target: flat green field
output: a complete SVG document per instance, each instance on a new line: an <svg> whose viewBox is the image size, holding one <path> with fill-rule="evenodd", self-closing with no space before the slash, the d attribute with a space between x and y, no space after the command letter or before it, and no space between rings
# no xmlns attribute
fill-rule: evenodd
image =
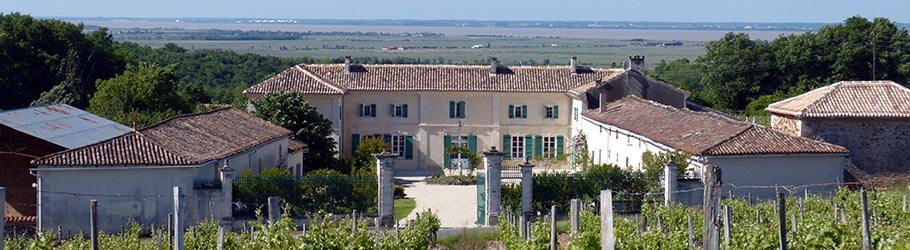
<svg viewBox="0 0 910 250"><path fill-rule="evenodd" d="M295 57L338 58L348 55L355 57L372 57L393 59L399 57L418 58L422 60L459 64L483 61L490 57L498 57L502 63L512 65L567 64L570 56L578 56L580 64L592 66L606 66L626 60L630 54L644 55L651 67L661 60L672 60L682 58L692 59L705 53L703 41L683 41L681 45L673 46L661 46L659 44L672 41L636 40L582 39L554 37L485 37L463 36L420 37L372 36L335 35L314 35L298 40L237 40L221 41L199 40L132 40L122 37L118 39L156 47L160 47L167 43L175 43L188 49L220 49L286 57Z"/></svg>

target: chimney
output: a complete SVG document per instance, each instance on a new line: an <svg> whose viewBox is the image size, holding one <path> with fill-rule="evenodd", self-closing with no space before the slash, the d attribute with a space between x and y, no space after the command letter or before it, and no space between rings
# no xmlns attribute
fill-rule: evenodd
<svg viewBox="0 0 910 250"><path fill-rule="evenodd" d="M490 74L494 74L493 75L497 74L498 68L499 67L497 58L495 57L491 57L490 60Z"/></svg>
<svg viewBox="0 0 910 250"><path fill-rule="evenodd" d="M636 71L640 73L644 73L645 67L645 57L641 55L633 55L629 57L630 61L630 70Z"/></svg>
<svg viewBox="0 0 910 250"><path fill-rule="evenodd" d="M344 59L344 73L346 74L351 73L351 56L345 56Z"/></svg>
<svg viewBox="0 0 910 250"><path fill-rule="evenodd" d="M577 58L576 56L572 56L570 59L570 72L573 73L577 73Z"/></svg>

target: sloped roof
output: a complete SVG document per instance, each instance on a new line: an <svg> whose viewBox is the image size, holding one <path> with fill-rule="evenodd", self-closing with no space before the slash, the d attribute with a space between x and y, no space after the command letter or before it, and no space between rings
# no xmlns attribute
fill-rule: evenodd
<svg viewBox="0 0 910 250"><path fill-rule="evenodd" d="M308 147L308 145L301 141L296 139L291 139L293 140L289 140L288 145L288 152L294 152Z"/></svg>
<svg viewBox="0 0 910 250"><path fill-rule="evenodd" d="M624 72L620 69L585 69L572 74L568 66L500 66L501 73L490 75L490 66L468 65L352 65L352 72L345 74L343 64L321 64L307 65L301 64L290 68L256 85L244 90L243 94L262 94L274 92L299 92L305 94L343 94L350 91L475 91L514 92L563 92L597 80Z"/></svg>
<svg viewBox="0 0 910 250"><path fill-rule="evenodd" d="M60 146L69 149L80 147L104 140L130 132L131 128L71 106L64 104L54 104L45 106L31 107L0 112L0 124L7 126L15 130Z"/></svg>
<svg viewBox="0 0 910 250"><path fill-rule="evenodd" d="M139 165L197 165L213 160L221 159L247 150L274 139L291 135L291 131L267 122L242 111L231 108L225 108L199 113L172 117L156 124L107 140L83 147L57 153L32 161L33 165L40 167L124 166Z"/></svg>
<svg viewBox="0 0 910 250"><path fill-rule="evenodd" d="M816 153L823 154L844 154L848 151L842 147L819 141L789 135L756 125L734 119L712 112L701 112L675 108L631 95L605 105L605 112L594 109L586 111L583 115L596 121L629 131L670 147L697 155L735 155Z"/></svg>
<svg viewBox="0 0 910 250"><path fill-rule="evenodd" d="M815 89L806 93L771 104L765 109L772 113L798 117L854 118L910 118L910 90L892 81L845 81Z"/></svg>

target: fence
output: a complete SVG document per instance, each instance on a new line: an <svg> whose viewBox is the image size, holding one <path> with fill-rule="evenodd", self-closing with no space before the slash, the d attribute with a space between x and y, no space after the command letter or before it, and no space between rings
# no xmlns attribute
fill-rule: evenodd
<svg viewBox="0 0 910 250"><path fill-rule="evenodd" d="M315 176L293 177L245 177L234 180L234 217L252 216L256 209L263 207L267 204L267 198L271 196L277 196L291 206L291 216L302 216L308 213L315 213L320 212L338 214L349 214L355 210L363 213L372 214L377 214L377 177L370 175L358 176L336 175L319 175Z"/></svg>

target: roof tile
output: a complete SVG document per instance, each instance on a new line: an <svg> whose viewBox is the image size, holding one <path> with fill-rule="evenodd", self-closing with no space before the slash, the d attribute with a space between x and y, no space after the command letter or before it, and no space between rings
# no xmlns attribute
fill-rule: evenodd
<svg viewBox="0 0 910 250"><path fill-rule="evenodd" d="M910 118L910 90L892 81L844 81L816 89L800 95L771 104L767 109L769 112L799 117L818 117L841 118L853 117L876 118Z"/></svg>

